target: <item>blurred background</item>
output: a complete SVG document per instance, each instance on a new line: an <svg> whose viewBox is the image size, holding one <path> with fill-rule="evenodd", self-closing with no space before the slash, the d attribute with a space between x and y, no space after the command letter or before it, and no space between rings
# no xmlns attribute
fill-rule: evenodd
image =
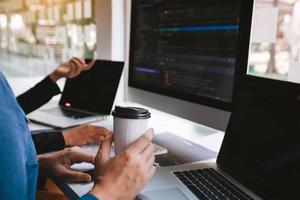
<svg viewBox="0 0 300 200"><path fill-rule="evenodd" d="M0 0L0 69L8 76L36 76L45 75L55 68L58 63L64 62L73 56L77 56L87 58L98 58L96 49L97 47L97 31L95 19L95 2L100 0Z"/></svg>
<svg viewBox="0 0 300 200"><path fill-rule="evenodd" d="M254 75L283 80L293 79L293 77L288 77L290 72L298 71L300 60L300 0L256 0L255 5L252 36L251 41L249 62L248 73Z"/></svg>
<svg viewBox="0 0 300 200"><path fill-rule="evenodd" d="M119 0L0 0L0 68L8 77L39 76L44 76L60 63L67 60L73 56L119 60L124 60L125 50L125 40L126 36L125 25L128 18L126 11L130 6L127 1ZM248 70L248 74L270 78L300 82L300 56L300 0L256 0L255 4ZM290 77L289 73L297 77Z"/></svg>

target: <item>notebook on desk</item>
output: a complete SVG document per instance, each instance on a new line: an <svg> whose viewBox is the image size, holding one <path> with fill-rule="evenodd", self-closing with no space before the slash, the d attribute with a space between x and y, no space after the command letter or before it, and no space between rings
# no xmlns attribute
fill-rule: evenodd
<svg viewBox="0 0 300 200"><path fill-rule="evenodd" d="M29 114L28 117L32 121L48 125L59 128L66 128L102 119L110 115L111 111L118 87L124 64L124 62L116 62L112 61L96 60L95 64L90 70L82 72L78 77L71 79L67 79L59 104L48 108L42 108Z"/></svg>

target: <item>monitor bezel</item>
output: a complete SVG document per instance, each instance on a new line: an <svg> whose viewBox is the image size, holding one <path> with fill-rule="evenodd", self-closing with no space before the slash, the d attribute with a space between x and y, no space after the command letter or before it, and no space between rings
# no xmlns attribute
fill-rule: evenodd
<svg viewBox="0 0 300 200"><path fill-rule="evenodd" d="M193 95L181 92L176 92L161 88L150 86L144 84L133 82L133 51L129 51L129 67L128 86L132 88L139 89L148 92L156 93L161 95L186 101L199 104L226 111L231 111L233 107L235 100L236 93L239 81L243 78L247 71L249 44L251 27L252 15L253 0L249 0L243 1L241 0L239 30L237 42L237 49L238 49L236 57L237 58L236 63L234 79L233 91L232 98L232 102L226 102L210 98ZM130 35L129 42L129 48L132 48L134 43L135 33L134 35L135 25L134 20L136 15L135 11L133 7L133 3L131 3Z"/></svg>

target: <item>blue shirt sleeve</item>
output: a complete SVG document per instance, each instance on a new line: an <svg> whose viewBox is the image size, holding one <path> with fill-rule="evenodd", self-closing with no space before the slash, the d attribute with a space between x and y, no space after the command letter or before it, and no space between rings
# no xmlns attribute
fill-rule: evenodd
<svg viewBox="0 0 300 200"><path fill-rule="evenodd" d="M95 195L89 194L87 194L83 196L78 200L100 200L94 196Z"/></svg>

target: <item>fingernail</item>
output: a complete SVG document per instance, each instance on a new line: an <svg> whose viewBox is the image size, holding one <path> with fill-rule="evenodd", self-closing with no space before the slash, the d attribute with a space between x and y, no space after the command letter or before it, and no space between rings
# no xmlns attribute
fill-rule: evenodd
<svg viewBox="0 0 300 200"><path fill-rule="evenodd" d="M91 179L90 175L86 181L87 182L91 182L92 181L92 177Z"/></svg>
<svg viewBox="0 0 300 200"><path fill-rule="evenodd" d="M109 139L107 138L112 137L113 133L112 135L112 132L108 133L105 137L104 135L105 139Z"/></svg>

